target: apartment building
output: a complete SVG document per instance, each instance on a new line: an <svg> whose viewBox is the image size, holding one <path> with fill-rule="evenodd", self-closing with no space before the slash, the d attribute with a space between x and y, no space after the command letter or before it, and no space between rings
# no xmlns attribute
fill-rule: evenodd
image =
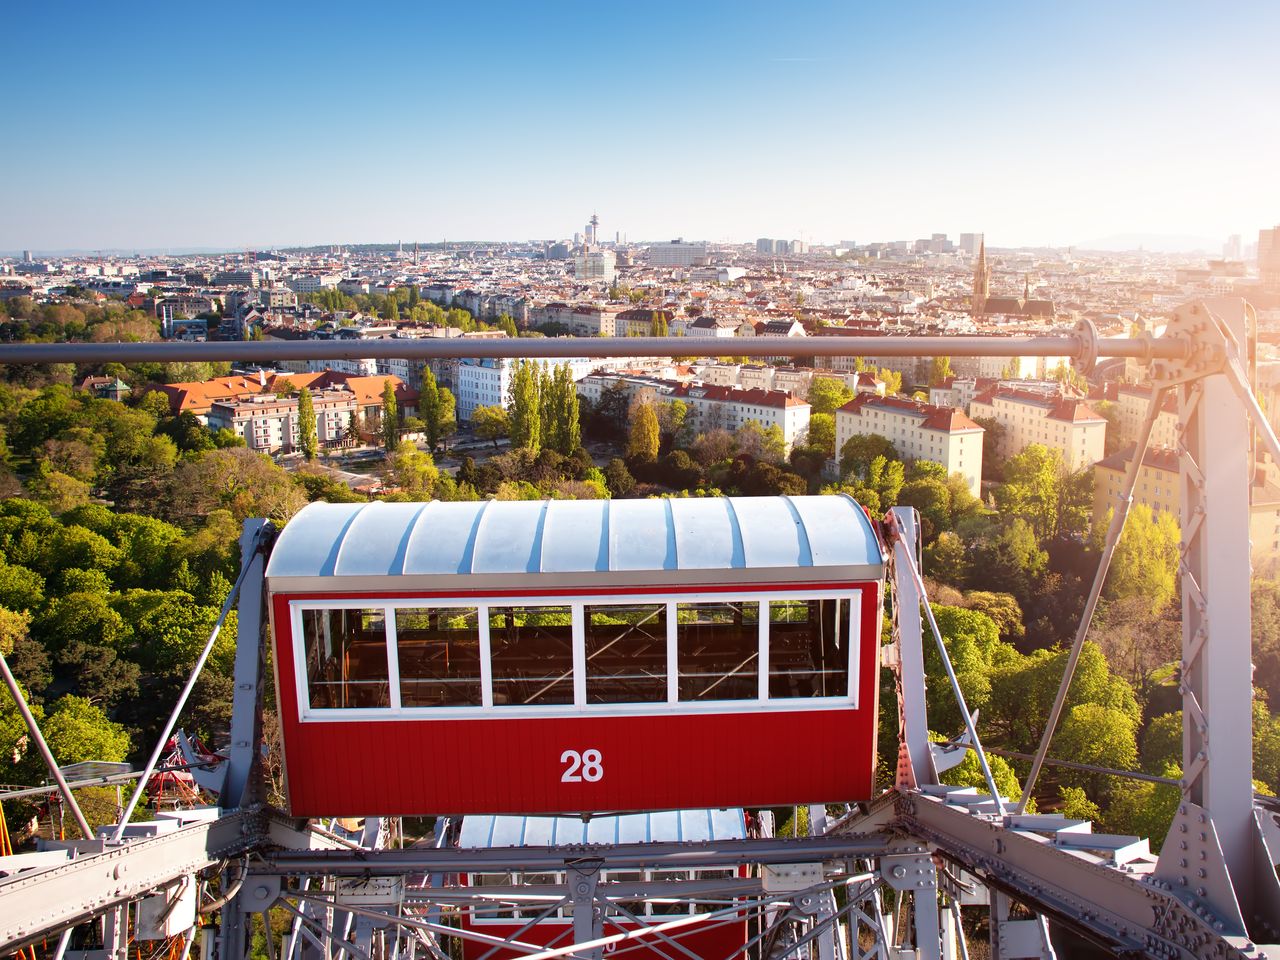
<svg viewBox="0 0 1280 960"><path fill-rule="evenodd" d="M1275 466L1265 466L1257 471L1250 492L1250 533L1252 566L1255 575L1273 576L1280 565L1280 487ZM1171 513L1178 522L1182 523L1182 486L1178 453L1173 449L1152 446L1145 451L1133 493L1133 503L1146 505L1153 510ZM1092 520L1095 526L1107 524L1109 512L1118 508L1126 474L1135 454L1136 444L1131 444L1094 464L1094 496Z"/></svg>
<svg viewBox="0 0 1280 960"><path fill-rule="evenodd" d="M929 388L929 402L936 405L957 407L972 415L969 409L974 397L993 388L1022 390L1050 397L1057 397L1063 395L1063 384L1056 380L1010 379L996 379L952 376Z"/></svg>
<svg viewBox="0 0 1280 960"><path fill-rule="evenodd" d="M1004 458L1015 456L1033 443L1061 453L1064 468L1073 472L1096 463L1103 458L1107 421L1080 399L1046 395L1040 392L995 387L975 396L969 405L969 417L992 419L1006 428L997 450L991 451Z"/></svg>
<svg viewBox="0 0 1280 960"><path fill-rule="evenodd" d="M499 406L505 409L510 405L511 382L517 361L509 358L467 358L459 361L454 376L457 417L460 422L469 420L478 406ZM573 381L580 381L599 365L598 361L581 358L562 360L534 358L532 362L553 367L568 363Z"/></svg>
<svg viewBox="0 0 1280 960"><path fill-rule="evenodd" d="M736 336L740 325L739 321L727 318L717 318L705 315L687 324L685 335L689 337L704 337L727 338Z"/></svg>
<svg viewBox="0 0 1280 960"><path fill-rule="evenodd" d="M580 396L596 403L607 390L622 389L629 402L656 402L680 400L689 407L686 422L691 430L704 432L715 429L735 431L751 420L763 427L778 426L788 450L808 434L810 405L784 391L760 389L745 389L734 386L697 382L689 383L640 375L596 372L577 382Z"/></svg>
<svg viewBox="0 0 1280 960"><path fill-rule="evenodd" d="M963 476L971 492L976 496L980 494L984 430L961 411L899 397L884 397L871 393L860 393L835 412L837 452L854 436L878 434L891 441L904 461L926 460L941 464L949 474L958 473Z"/></svg>
<svg viewBox="0 0 1280 960"><path fill-rule="evenodd" d="M1094 402L1109 401L1114 404L1117 420L1118 441L1122 445L1135 444L1151 402L1152 390L1151 386L1111 382L1096 388L1090 393L1090 400ZM1172 448L1177 446L1179 417L1176 394L1171 390L1165 396L1152 429L1150 446Z"/></svg>
<svg viewBox="0 0 1280 960"><path fill-rule="evenodd" d="M616 318L623 311L621 307L607 307L595 304L553 302L535 306L528 311L528 324L534 327L550 324L556 324L566 327L574 336L594 336L611 337L616 335Z"/></svg>
<svg viewBox="0 0 1280 960"><path fill-rule="evenodd" d="M299 402L297 396L282 397L270 392L241 399L226 399L215 401L208 414L208 425L211 430L227 429L244 439L249 449L262 453L293 452L298 449L300 420L298 414ZM352 425L357 416L357 398L349 389L319 390L311 395L317 427L317 438L321 447L331 448L354 442Z"/></svg>
<svg viewBox="0 0 1280 960"><path fill-rule="evenodd" d="M688 242L678 239L665 243L655 243L648 246L649 265L655 268L704 266L708 263L709 244Z"/></svg>

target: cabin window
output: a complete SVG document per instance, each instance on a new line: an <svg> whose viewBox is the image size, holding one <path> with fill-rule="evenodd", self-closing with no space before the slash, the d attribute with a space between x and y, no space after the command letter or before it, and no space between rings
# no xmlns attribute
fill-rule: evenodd
<svg viewBox="0 0 1280 960"><path fill-rule="evenodd" d="M694 913L712 913L729 905L733 901L728 896L722 895L716 899L709 898L696 901L693 907ZM716 880L730 883L737 877L732 869L706 869L704 870L694 871L694 878L700 880Z"/></svg>
<svg viewBox="0 0 1280 960"><path fill-rule="evenodd" d="M584 645L586 669L586 702L593 703L665 702L667 697L667 606L664 602L629 605L586 606L584 610Z"/></svg>
<svg viewBox="0 0 1280 960"><path fill-rule="evenodd" d="M476 608L440 607L436 608L403 608L395 610L395 620L399 668L401 705L407 707L476 706L482 705L478 612Z"/></svg>
<svg viewBox="0 0 1280 960"><path fill-rule="evenodd" d="M687 903L677 890L672 890L672 897L654 897L649 902L651 916L687 915L690 911ZM691 879L690 871L668 870L652 870L651 879L656 882L667 881L682 881Z"/></svg>
<svg viewBox="0 0 1280 960"><path fill-rule="evenodd" d="M302 622L309 702L312 708L351 708L386 707L390 705L385 612L381 609L302 610Z"/></svg>
<svg viewBox="0 0 1280 960"><path fill-rule="evenodd" d="M678 672L678 698L682 701L701 701L754 699L758 698L759 642L759 601L727 601L723 602L683 603L676 604L676 632Z"/></svg>
<svg viewBox="0 0 1280 960"><path fill-rule="evenodd" d="M493 702L495 706L508 705L572 704L574 700L573 679L573 618L571 608L567 606L495 607L488 609L492 675Z"/></svg>
<svg viewBox="0 0 1280 960"><path fill-rule="evenodd" d="M849 647L848 601L833 599L786 599L769 601L769 695L770 699L813 697L843 697L848 695Z"/></svg>
<svg viewBox="0 0 1280 960"><path fill-rule="evenodd" d="M519 915L514 901L495 901L474 905L473 910L473 917L482 920L493 920L514 919ZM512 873L483 873L470 875L470 884L476 888L478 894L487 894L486 887L504 886L509 887L516 883Z"/></svg>
<svg viewBox="0 0 1280 960"><path fill-rule="evenodd" d="M638 884L644 882L644 875L643 871L610 870L602 873L601 880L605 882L598 889L601 895L609 899L611 912L625 918L629 916L642 917L646 912L646 902L642 900L615 898L614 891L610 889L610 884L615 883L621 884L626 883Z"/></svg>

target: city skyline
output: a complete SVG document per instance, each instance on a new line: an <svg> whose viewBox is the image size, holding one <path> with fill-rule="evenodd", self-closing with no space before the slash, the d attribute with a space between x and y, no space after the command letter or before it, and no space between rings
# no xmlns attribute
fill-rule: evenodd
<svg viewBox="0 0 1280 960"><path fill-rule="evenodd" d="M601 237L749 242L762 235L814 241L914 239L943 229L984 231L994 246L1086 246L1122 236L1175 237L1214 251L1233 233L1249 243L1280 218L1280 186L1270 168L1280 137L1267 65L1280 14L1274 5L1237 4L1219 29L1205 29L1200 6L1138 4L1120 11L1089 3L1064 12L1008 5L961 11L933 4L904 11L809 4L785 14L766 4L704 5L692 10L661 2L644 10L533 9L503 4L478 11L393 7L360 21L336 5L262 11L223 5L219 24L247 23L234 37L197 10L82 8L54 13L27 6L10 19L12 84L33 131L0 155L0 181L7 183L0 250L255 248L418 239L509 240L569 237L598 211ZM70 30L110 53L102 57L74 39L53 70L50 39Z"/></svg>

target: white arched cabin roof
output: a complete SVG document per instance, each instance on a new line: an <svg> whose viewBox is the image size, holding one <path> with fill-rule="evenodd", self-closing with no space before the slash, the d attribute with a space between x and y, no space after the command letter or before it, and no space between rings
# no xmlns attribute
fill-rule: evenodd
<svg viewBox="0 0 1280 960"><path fill-rule="evenodd" d="M678 499L509 501L339 504L313 503L301 510L286 526L273 546L266 573L272 592L394 590L576 585L672 584L879 580L884 563L879 541L861 507L848 496L682 498Z"/></svg>

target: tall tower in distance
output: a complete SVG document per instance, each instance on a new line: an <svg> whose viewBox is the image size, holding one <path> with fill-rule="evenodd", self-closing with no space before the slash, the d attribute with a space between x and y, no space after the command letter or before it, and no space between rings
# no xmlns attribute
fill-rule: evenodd
<svg viewBox="0 0 1280 960"><path fill-rule="evenodd" d="M1257 258L1259 276L1265 290L1269 292L1280 292L1280 224L1274 228L1260 230L1258 243Z"/></svg>
<svg viewBox="0 0 1280 960"><path fill-rule="evenodd" d="M586 227L586 243L593 246L597 244L598 240L598 231L599 219L594 211Z"/></svg>
<svg viewBox="0 0 1280 960"><path fill-rule="evenodd" d="M972 300L972 316L983 316L989 295L990 277L991 271L985 256L985 238L980 243L974 274Z"/></svg>

